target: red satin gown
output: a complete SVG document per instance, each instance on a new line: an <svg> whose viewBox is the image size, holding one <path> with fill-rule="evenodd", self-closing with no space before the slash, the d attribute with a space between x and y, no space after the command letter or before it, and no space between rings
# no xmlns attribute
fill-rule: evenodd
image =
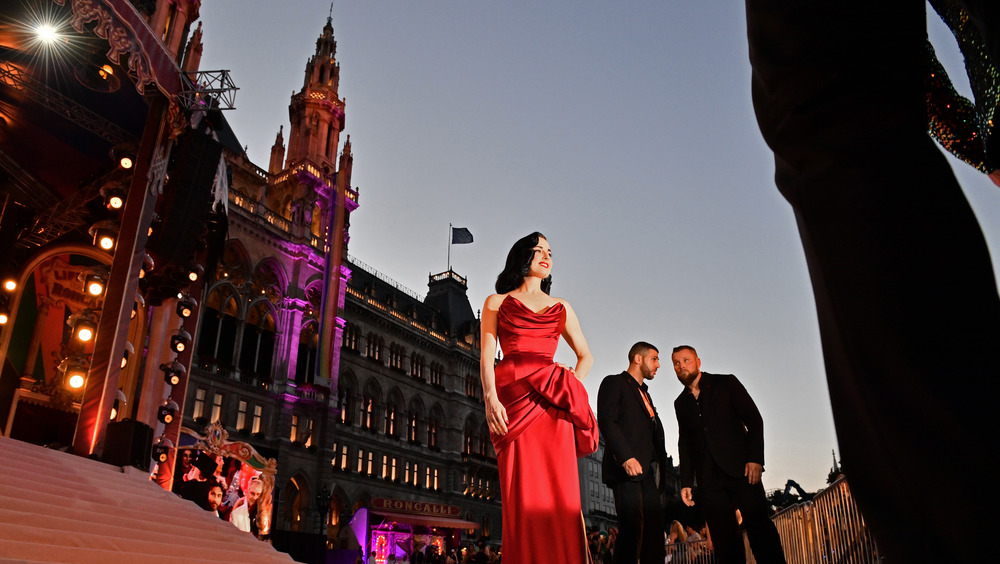
<svg viewBox="0 0 1000 564"><path fill-rule="evenodd" d="M598 429L585 388L572 372L554 364L553 357L567 317L561 302L539 313L533 312L512 296L506 296L498 309L498 337L504 357L495 370L498 398L506 408L509 421L507 435L491 435L497 454L502 498L502 559L512 564L553 563L583 564L589 561L581 504L577 458L597 451Z"/></svg>

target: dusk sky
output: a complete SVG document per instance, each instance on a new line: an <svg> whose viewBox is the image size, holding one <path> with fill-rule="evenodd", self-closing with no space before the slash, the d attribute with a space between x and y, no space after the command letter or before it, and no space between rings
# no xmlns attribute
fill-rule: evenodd
<svg viewBox="0 0 1000 564"><path fill-rule="evenodd" d="M360 191L360 207L352 216L350 255L423 296L429 274L447 270L449 223L470 229L476 242L451 248L451 267L467 278L473 310L480 310L514 240L537 229L547 236L554 252L553 294L571 301L597 361L585 383L594 405L602 377L625 370L629 345L643 339L660 347L663 366L649 388L667 431L667 452L677 460L677 426L671 403L681 389L669 362L670 347L686 343L698 348L705 372L736 373L755 400L765 420L765 488L776 489L792 478L811 492L824 486L836 444L811 287L792 211L773 185L773 156L759 135L751 104L743 2L415 1L339 0L332 9L341 72L340 95L346 99L346 126L340 142L350 135L354 154L353 183ZM304 69L330 11L329 0L204 0L200 10L205 32L201 70L228 69L240 90L228 119L254 162L265 169L280 125L288 132L289 95L303 87ZM1000 251L1000 192L987 178L960 161L951 162L979 218L996 258ZM960 91L969 91L954 40L930 10L930 37ZM556 360L573 364L572 352L563 343Z"/></svg>

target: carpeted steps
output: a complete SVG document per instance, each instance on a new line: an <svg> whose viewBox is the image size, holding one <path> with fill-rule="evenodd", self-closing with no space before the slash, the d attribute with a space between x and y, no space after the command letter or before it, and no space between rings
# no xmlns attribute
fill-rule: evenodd
<svg viewBox="0 0 1000 564"><path fill-rule="evenodd" d="M105 564L150 564L184 562L238 562L255 563L292 562L291 558L187 501L180 498L149 481L148 474L131 467L122 468L6 438L0 439L0 562L61 562Z"/></svg>

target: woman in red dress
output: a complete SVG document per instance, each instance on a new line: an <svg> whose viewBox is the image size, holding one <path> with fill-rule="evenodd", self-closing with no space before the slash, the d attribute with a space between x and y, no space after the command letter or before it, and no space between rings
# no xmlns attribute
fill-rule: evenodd
<svg viewBox="0 0 1000 564"><path fill-rule="evenodd" d="M582 564L590 561L581 509L577 458L597 451L598 427L582 382L594 362L573 308L563 299L550 297L552 254L546 237L536 232L516 241L496 282L496 293L487 298L482 312L481 372L487 421L497 456L502 498L502 554L504 561L519 564L560 562ZM575 369L552 361L561 334L578 357ZM494 366L498 342L504 359Z"/></svg>

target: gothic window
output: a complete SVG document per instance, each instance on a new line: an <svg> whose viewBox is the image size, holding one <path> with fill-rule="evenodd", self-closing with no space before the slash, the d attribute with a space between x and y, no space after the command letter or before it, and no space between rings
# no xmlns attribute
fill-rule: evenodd
<svg viewBox="0 0 1000 564"><path fill-rule="evenodd" d="M358 350L358 343L359 339L357 326L348 322L344 328L342 336L342 348L345 349L357 352Z"/></svg>
<svg viewBox="0 0 1000 564"><path fill-rule="evenodd" d="M386 437L398 438L398 430L397 426L402 409L402 401L398 391L394 391L389 394L387 399L385 411L385 422L384 429Z"/></svg>
<svg viewBox="0 0 1000 564"><path fill-rule="evenodd" d="M374 382L370 381L365 390L362 400L361 410L362 422L362 427L373 432L377 431L378 425L378 409L381 398L381 394Z"/></svg>
<svg viewBox="0 0 1000 564"><path fill-rule="evenodd" d="M476 451L477 449L476 441L478 433L478 425L473 417L471 416L466 419L463 435L463 454L469 455Z"/></svg>
<svg viewBox="0 0 1000 564"><path fill-rule="evenodd" d="M382 360L382 348L384 345L384 340L373 333L368 333L366 341L366 356L373 360L381 362Z"/></svg>
<svg viewBox="0 0 1000 564"><path fill-rule="evenodd" d="M438 448L439 430L442 420L443 420L441 408L436 404L432 409L427 421L427 446L431 448Z"/></svg>
<svg viewBox="0 0 1000 564"><path fill-rule="evenodd" d="M432 362L430 368L430 384L437 386L442 386L443 378L443 367L440 363L436 362Z"/></svg>
<svg viewBox="0 0 1000 564"><path fill-rule="evenodd" d="M475 377L468 373L465 378L465 393L467 397L478 399L478 383Z"/></svg>
<svg viewBox="0 0 1000 564"><path fill-rule="evenodd" d="M266 303L259 301L249 310L243 331L239 365L241 375L246 377L251 375L265 379L270 377L272 361L275 343L276 324L274 312Z"/></svg>
<svg viewBox="0 0 1000 564"><path fill-rule="evenodd" d="M199 361L204 365L209 365L225 371L231 370L234 366L234 352L236 348L236 336L238 331L240 311L237 302L237 296L231 287L225 285L212 291L205 302L201 322L196 350Z"/></svg>
<svg viewBox="0 0 1000 564"><path fill-rule="evenodd" d="M296 362L295 379L295 383L298 385L315 382L316 364L318 353L318 324L314 322L309 322L300 331L298 347L298 354Z"/></svg>
<svg viewBox="0 0 1000 564"><path fill-rule="evenodd" d="M484 422L480 425L479 438L479 447L478 452L481 456L485 457L489 456L489 449L491 442L488 425Z"/></svg>
<svg viewBox="0 0 1000 564"><path fill-rule="evenodd" d="M413 352L410 361L410 373L411 377L421 380L424 380L424 358L415 352Z"/></svg>
<svg viewBox="0 0 1000 564"><path fill-rule="evenodd" d="M407 430L407 439L410 443L419 444L421 440L420 425L423 418L423 407L419 398L415 396L410 402L408 407Z"/></svg>
<svg viewBox="0 0 1000 564"><path fill-rule="evenodd" d="M341 376L338 382L338 407L340 414L338 419L341 424L350 425L353 423L353 418L356 402L355 397L354 386L352 382L353 378L349 376L349 373Z"/></svg>
<svg viewBox="0 0 1000 564"><path fill-rule="evenodd" d="M389 349L389 367L402 371L403 370L402 363L406 353L402 347L394 343L391 343Z"/></svg>

